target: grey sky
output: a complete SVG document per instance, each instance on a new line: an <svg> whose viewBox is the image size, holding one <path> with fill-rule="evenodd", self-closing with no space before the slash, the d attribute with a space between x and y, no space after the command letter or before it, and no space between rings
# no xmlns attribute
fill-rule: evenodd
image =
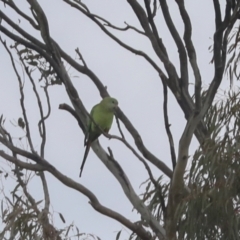
<svg viewBox="0 0 240 240"><path fill-rule="evenodd" d="M75 48L79 47L80 51L88 65L102 81L111 95L118 99L121 108L139 131L146 146L153 153L171 167L169 148L164 127L162 108L163 95L161 81L154 69L142 58L130 53L109 38L92 22L80 13L60 0L41 0L40 3L48 18L51 35L68 54L75 58ZM139 215L132 211L132 207L125 196L119 184L92 151L89 155L81 179L78 178L80 164L83 156L83 135L76 122L69 114L58 109L59 103L69 103L65 90L63 86L54 86L49 89L51 100L52 114L47 123L48 130L47 134L46 159L54 165L62 172L90 189L98 197L102 204L117 211L126 216L132 221L139 221ZM114 239L116 232L123 228L120 224L94 211L90 205L86 197L64 186L47 173L53 211L63 213L68 225L72 221L78 226L80 231L96 234L102 239ZM212 43L214 24L213 6L211 2L206 0L187 0L186 7L192 20L193 30L193 41L195 45L203 82L206 86L213 77L213 65L210 64L211 58L208 48ZM1 45L0 50L1 75L0 102L0 114L4 114L7 120L13 122L21 116L21 110L19 106L19 94L17 80L12 70L9 58ZM105 150L109 145L113 151L115 157L126 173L137 193L144 191L138 186L148 177L143 165L120 142L100 137L100 141ZM124 27L124 21L141 29L132 10L126 1L114 0L103 0L101 1L84 1L91 11L105 18L118 26ZM70 68L69 73L81 99L89 111L94 104L100 101L100 95L91 80ZM184 115L170 93L169 108L169 117L177 151L178 142L185 125ZM144 51L155 60L157 59L152 50L149 41L132 31L126 32L112 31L123 40L136 48ZM166 27L159 8L156 24L159 28L162 39L167 48L171 61L178 66L178 53ZM26 102L30 119L36 122L39 116L35 114L36 103L28 81L26 81ZM174 0L169 0L169 7L178 30L183 34L183 24ZM37 199L42 197L42 191L39 179L33 179L30 185ZM34 146L39 147L39 141L37 127L32 124L32 132L35 142ZM16 137L24 135L20 129L6 123ZM40 35L32 30L27 23L21 21L20 26L24 25L35 37ZM63 226L57 214L53 217L57 227ZM115 122L110 133L119 135ZM152 167L155 178L159 177L162 173ZM26 9L25 1L21 0L19 5ZM127 230L121 239L125 239L131 231ZM133 139L126 134L128 141L133 144ZM197 145L196 141L192 146L192 152ZM0 4L1 9L8 11ZM225 80L224 87L229 85ZM1 160L1 166L5 162ZM191 77L189 82L193 83Z"/></svg>

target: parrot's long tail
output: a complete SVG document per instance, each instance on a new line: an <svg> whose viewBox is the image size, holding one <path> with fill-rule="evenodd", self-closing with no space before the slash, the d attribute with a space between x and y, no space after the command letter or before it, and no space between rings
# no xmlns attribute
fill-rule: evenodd
<svg viewBox="0 0 240 240"><path fill-rule="evenodd" d="M84 166L85 163L90 149L91 143L92 142L90 142L86 144L86 146L84 155L81 167L80 168L80 172L79 177L81 177Z"/></svg>

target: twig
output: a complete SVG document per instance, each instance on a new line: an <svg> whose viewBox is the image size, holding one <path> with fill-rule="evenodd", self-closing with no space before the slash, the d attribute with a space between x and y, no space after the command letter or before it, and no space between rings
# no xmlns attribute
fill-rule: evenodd
<svg viewBox="0 0 240 240"><path fill-rule="evenodd" d="M47 101L47 105L48 109L46 116L44 116L43 109L40 97L37 91L36 85L33 78L32 77L31 73L25 63L21 56L19 51L15 45L15 48L19 56L20 60L24 67L25 71L26 72L31 83L33 88L33 91L35 94L37 101L40 114L40 119L38 124L40 137L42 138L42 140L40 150L40 154L43 158L44 156L44 150L46 142L46 132L45 121L50 115L51 109L49 96L46 88L48 87L46 86L45 85L44 90L46 97Z"/></svg>
<svg viewBox="0 0 240 240"><path fill-rule="evenodd" d="M85 9L87 12L91 12L89 10L85 4L80 1L82 0L72 0L75 2Z"/></svg>
<svg viewBox="0 0 240 240"><path fill-rule="evenodd" d="M18 43L24 45L24 46L33 50L37 52L42 56L49 62L56 72L60 77L60 79L62 75L57 64L56 63L52 58L46 51L47 50L46 46L28 34L13 23L10 24L10 25L21 34L29 40L30 41L27 41L24 39L9 31L4 27L1 24L0 27L0 31L4 33L7 36ZM0 17L3 15L5 20L5 17L0 9ZM11 22L9 19L7 20Z"/></svg>
<svg viewBox="0 0 240 240"><path fill-rule="evenodd" d="M128 25L125 21L126 27L122 28L115 26L109 22L102 25L105 25L103 26L109 27L116 30L122 31L126 31L130 29L131 29L137 32L138 33L143 35L146 36L146 34L140 30L135 27ZM96 16L95 14L94 16Z"/></svg>
<svg viewBox="0 0 240 240"><path fill-rule="evenodd" d="M165 56L167 59L168 57L168 55L166 49L159 36L156 26L154 22L154 18L150 7L150 1L148 0L144 0L146 11L147 9L148 20L151 26L152 30L153 33L157 41L159 47ZM147 34L146 34L151 41L150 33L149 33ZM135 9L137 9L136 6L138 5L135 5ZM144 29L146 32L146 27ZM139 9L140 11L140 8Z"/></svg>
<svg viewBox="0 0 240 240"><path fill-rule="evenodd" d="M119 120L117 116L115 115L116 122L121 136L123 140L124 138L125 140L125 137L121 128Z"/></svg>
<svg viewBox="0 0 240 240"><path fill-rule="evenodd" d="M83 66L87 67L87 65L82 55L79 50L79 48L76 48L75 50L78 55L80 60L82 61L83 65Z"/></svg>
<svg viewBox="0 0 240 240"><path fill-rule="evenodd" d="M60 104L59 107L59 109L65 110L67 111L77 120L78 124L84 133L86 133L86 123L83 123L77 114L76 111L67 104L63 103L65 104Z"/></svg>
<svg viewBox="0 0 240 240"><path fill-rule="evenodd" d="M15 65L15 63L12 54L8 48L6 44L7 43L3 41L1 37L0 36L0 40L3 45L8 53L12 64L13 68L18 80L19 84L19 88L21 97L20 99L20 103L22 110L24 120L26 128L26 134L30 148L32 152L35 152L32 141L30 129L28 120L25 107L24 100L24 96L23 87L20 75L19 74Z"/></svg>
<svg viewBox="0 0 240 240"><path fill-rule="evenodd" d="M146 34L142 31L133 26L132 26L126 22L123 22L127 25L127 29L131 29L137 32L138 33L143 35L146 36Z"/></svg>
<svg viewBox="0 0 240 240"><path fill-rule="evenodd" d="M135 49L124 43L107 30L98 20L93 17L93 14L86 12L81 8L78 8L80 7L69 0L62 0L67 3L71 6L82 12L82 13L96 23L102 30L104 32L111 38L115 41L121 46L133 53L137 55L141 56L147 60L156 71L160 74L165 75L163 72L155 62L145 53L139 50ZM69 56L67 56L61 49L60 51L62 56L68 63L72 65L75 69L80 70L79 66L76 65L78 64L73 64L73 61L75 60L71 60ZM84 74L94 75L87 72L89 72L89 69L85 69L81 68L81 72L84 72ZM92 79L93 81L95 80L93 79Z"/></svg>
<svg viewBox="0 0 240 240"><path fill-rule="evenodd" d="M127 25L126 26L125 28L118 27L114 25L110 22L102 17L99 16L95 14L93 14L89 12L88 12L93 18L98 19L104 22L104 24L103 25L107 27L110 27L117 30L124 31L128 31L126 30L131 29L137 32L138 33L143 35L146 36L146 34L142 31L138 29L137 28L130 25L125 22L123 22Z"/></svg>
<svg viewBox="0 0 240 240"><path fill-rule="evenodd" d="M18 8L14 2L15 1L9 0L11 1L7 0L0 0L3 2L8 5L13 9L21 16L29 22L32 26L34 28L37 30L39 30L40 29L38 25L35 23L33 19L28 16Z"/></svg>

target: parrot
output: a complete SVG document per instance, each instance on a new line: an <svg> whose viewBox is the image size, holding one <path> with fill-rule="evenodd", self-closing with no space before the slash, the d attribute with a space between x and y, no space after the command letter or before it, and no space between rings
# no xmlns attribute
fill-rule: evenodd
<svg viewBox="0 0 240 240"><path fill-rule="evenodd" d="M113 120L115 110L118 108L118 102L115 98L109 97L104 97L101 102L95 105L92 109L90 113L91 118L88 119L87 131L85 137L84 143L85 149L83 160L80 168L80 172L79 177L81 177L81 176L85 162L91 146L92 142L94 142L102 133L103 132L108 133L111 127Z"/></svg>

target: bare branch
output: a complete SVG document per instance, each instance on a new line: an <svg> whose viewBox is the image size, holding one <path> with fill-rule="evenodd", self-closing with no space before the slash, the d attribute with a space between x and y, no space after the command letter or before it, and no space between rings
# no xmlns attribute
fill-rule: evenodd
<svg viewBox="0 0 240 240"><path fill-rule="evenodd" d="M30 169L31 170L39 168L39 170L43 170L41 165L35 164L34 165L29 163L24 162L17 159L17 155L13 150L12 152L13 156L12 157L4 152L0 150L0 156L12 163L15 164L15 168L14 173L16 174L18 181L22 188L25 195L31 204L33 208L37 215L41 212L37 209L37 205L34 199L28 191L27 192L26 186L21 177L19 167L26 169ZM8 141L12 144L13 144L11 135L2 127L4 126L0 126L2 131L1 132L8 136Z"/></svg>
<svg viewBox="0 0 240 240"><path fill-rule="evenodd" d="M178 155L177 163L173 173L173 177L171 182L171 186L169 192L168 204L167 213L166 230L168 239L176 239L173 235L175 236L176 232L177 224L177 220L175 216L178 205L182 198L184 190L184 181L183 177L186 169L189 154L188 153L193 134L198 124L201 120L209 108L202 108L199 114L193 114L191 118L187 122L186 126L179 142Z"/></svg>
<svg viewBox="0 0 240 240"><path fill-rule="evenodd" d="M116 139L122 142L127 148L131 150L131 151L144 165L152 182L155 183L157 182L155 181L150 168L146 162L136 151L126 140L126 139L121 138L117 136L108 134L106 133L104 133L105 136L111 139Z"/></svg>
<svg viewBox="0 0 240 240"><path fill-rule="evenodd" d="M124 43L107 30L98 20L93 17L94 15L90 13L86 12L81 8L80 7L69 0L62 0L71 6L82 12L83 14L89 18L99 26L102 30L105 33L112 39L120 45L129 51L137 55L141 56L147 60L158 73L165 76L165 75L163 72L155 62L145 53L139 50L135 49ZM96 85L96 81L94 81L96 79L92 79L93 73L90 73L90 69L83 69L83 67L79 65L69 56L58 46L60 52L62 57L77 70L87 75L93 80ZM99 88L99 85L96 86Z"/></svg>
<svg viewBox="0 0 240 240"><path fill-rule="evenodd" d="M91 202L90 202L93 208L99 212L122 223L122 224L138 234L140 237L147 240L149 237L148 233L140 226L133 223L132 223L123 216L116 212L108 208L107 208L100 204L98 200L94 194L82 185L72 180L61 173L55 168L50 164L44 164L48 162L47 161L38 156L34 155L30 153L26 154L26 152L22 150L15 147L11 147L10 149L19 154L24 154L25 156L28 155L33 160L40 163L40 165L38 164L30 164L23 162L19 160L14 157L12 157L2 151L0 151L0 156L1 156L5 159L19 166L30 170L37 171L48 171L60 181L67 186L80 192L89 198ZM9 147L12 144L8 144ZM110 165L112 164L111 162Z"/></svg>
<svg viewBox="0 0 240 240"><path fill-rule="evenodd" d="M122 31L126 31L130 29L131 29L137 32L138 33L143 35L146 36L146 34L142 31L138 29L137 28L130 25L125 22L126 26L127 27L122 28L115 26L109 22L107 23L105 23L104 26L109 27L116 30ZM94 16L96 16L95 14Z"/></svg>
<svg viewBox="0 0 240 240"><path fill-rule="evenodd" d="M48 188L47 183L44 172L39 172L39 173L42 183L44 195L45 203L44 209L42 210L42 214L46 216L43 217L46 219L48 219L49 210L50 204L50 199L49 192ZM47 222L49 222L48 220Z"/></svg>
<svg viewBox="0 0 240 240"><path fill-rule="evenodd" d="M212 102L222 78L221 72L217 74L219 78L213 80L206 95L204 103L199 113L193 113L192 117L189 119L183 133L179 143L179 150L177 164L174 171L173 175L172 182L169 194L168 209L168 215L169 219L167 221L167 235L171 240L171 234L176 232L176 223L175 214L177 206L181 200L182 192L184 184L183 178L187 163L188 159L188 155L189 147L193 134L199 122L204 117L210 106ZM226 31L225 36L229 36L228 35L233 25L237 18L233 18L232 24L229 25ZM222 48L223 53L222 55L221 62L222 60L225 67L225 55L226 41L223 50Z"/></svg>
<svg viewBox="0 0 240 240"><path fill-rule="evenodd" d="M20 60L23 65L29 79L31 83L33 88L33 92L34 92L36 97L41 118L38 124L39 128L39 132L42 139L40 150L40 154L43 158L44 156L44 150L46 142L46 132L45 121L50 115L51 110L49 97L48 94L47 90L47 86L44 87L44 91L46 96L47 101L47 105L48 109L46 116L44 116L43 109L40 97L37 91L36 85L33 78L32 77L31 73L23 60L17 47L15 47L16 50L19 56Z"/></svg>
<svg viewBox="0 0 240 240"><path fill-rule="evenodd" d="M138 19L146 34L151 42L153 48L155 52L159 58L163 63L170 77L176 74L175 68L174 67L170 61L169 61L166 49L162 42L160 38L159 38L153 33L151 29L149 25L147 16L146 16L145 12L139 3L135 0L128 0L128 2L132 8L138 18ZM154 24L152 24L152 28L154 28ZM156 29L154 30L158 31ZM171 70L171 71L168 70L172 69Z"/></svg>
<svg viewBox="0 0 240 240"><path fill-rule="evenodd" d="M113 159L113 155L109 156L108 156L104 150L101 152L105 154L101 154L100 148L98 141L94 141L91 146L93 150L103 162L106 166L118 180L122 187L126 195L136 209L143 215L148 219L150 225L157 231L156 234L161 235L161 236L165 234L165 232L163 228L158 225L156 225L155 219L151 216L146 216L146 214L148 215L151 213L146 213L145 205L144 207L140 202L140 200L135 193L130 183L121 167L115 159ZM116 139L124 143L133 153L144 165L147 170L151 180L152 180L157 189L159 188L159 187L156 181L153 177L152 173L148 165L145 161L134 149L126 140L117 136L110 135L106 133L99 128L106 137ZM98 126L92 118L90 114L87 112L88 117L94 122L97 127L99 127ZM95 147L94 145L99 145L99 146ZM111 160L111 162L108 161ZM107 161L105 160L108 159Z"/></svg>
<svg viewBox="0 0 240 240"><path fill-rule="evenodd" d="M216 29L219 29L222 23L221 11L220 7L219 0L213 0L213 3L215 11L215 21Z"/></svg>
<svg viewBox="0 0 240 240"><path fill-rule="evenodd" d="M126 22L123 22L127 25L127 29L131 29L137 32L138 33L143 35L146 36L144 32L140 30L133 26L132 26Z"/></svg>
<svg viewBox="0 0 240 240"><path fill-rule="evenodd" d="M143 154L143 156L153 164L170 178L172 177L172 172L163 161L161 161L146 148L142 140L140 135L136 129L135 129L131 123L119 108L117 111L117 115L122 121L127 129L132 135L135 141L136 146L137 146L139 151Z"/></svg>
<svg viewBox="0 0 240 240"><path fill-rule="evenodd" d="M30 5L31 5L33 12L37 15L35 16L38 21L40 28L41 35L46 45L51 51L51 53L57 65L61 65L61 58L58 50L56 46L52 40L49 31L49 27L47 19L44 12L39 4L36 0L27 0Z"/></svg>
<svg viewBox="0 0 240 240"><path fill-rule="evenodd" d="M109 27L113 29L122 31L126 31L130 29L131 29L137 32L138 33L143 35L146 36L145 33L135 27L128 25L125 21L126 26L127 25L125 28L121 28L114 25L112 23L105 19L95 14L91 14L88 10L89 15L90 13L92 17L96 19L98 19L104 22L104 24L103 25L107 27Z"/></svg>
<svg viewBox="0 0 240 240"><path fill-rule="evenodd" d="M183 85L178 82L182 79L179 78L175 68L171 62L168 58L161 50L158 46L156 42L156 40L154 36L151 32L151 30L148 25L148 21L145 13L140 4L135 0L128 0L128 2L131 6L132 7L148 37L152 44L152 46L160 60L162 61L167 72L169 76L169 78L166 82L168 86L171 90L176 98L178 102L185 114L185 118L188 119L191 117L193 106L194 108L193 103L191 98L189 95L188 91L184 91L181 85ZM204 141L206 131L206 127L204 125L202 121L199 124L197 129L195 133L200 143ZM185 56L185 61L187 64L187 59ZM160 74L159 72L160 77L162 76L161 72ZM183 49L185 51L184 46ZM188 74L187 71L186 74Z"/></svg>
<svg viewBox="0 0 240 240"><path fill-rule="evenodd" d="M168 6L166 0L159 0L164 18L170 32L173 38L178 49L179 54L180 66L181 77L180 79L181 83L181 87L183 88L186 93L188 93L188 81L189 83L188 76L187 56L186 53L185 48L177 30L176 27L175 27L168 9Z"/></svg>
<svg viewBox="0 0 240 240"><path fill-rule="evenodd" d="M158 33L156 26L154 22L154 18L150 7L150 1L148 0L144 0L146 11L147 9L148 20L151 26L152 30L153 33L158 43L159 47L163 53L167 56L168 56L166 49L159 36ZM149 34L148 37L150 38ZM136 4L135 7L137 6Z"/></svg>
<svg viewBox="0 0 240 240"><path fill-rule="evenodd" d="M171 155L173 169L175 168L176 164L176 157L174 143L172 135L170 128L170 124L168 118L168 92L166 83L163 81L162 80L163 86L163 90L164 96L163 107L164 117L165 127L168 137L170 147L170 151Z"/></svg>
<svg viewBox="0 0 240 240"><path fill-rule="evenodd" d="M84 67L87 67L87 65L82 55L79 50L79 48L75 49L76 52L79 57L79 58L82 62Z"/></svg>
<svg viewBox="0 0 240 240"><path fill-rule="evenodd" d="M180 12L184 23L185 28L184 35L185 46L186 46L190 63L192 67L195 79L195 111L198 112L200 111L201 107L201 102L202 104L201 97L201 86L202 84L201 77L197 62L196 52L193 44L191 38L192 32L192 28L190 19L188 14L185 8L184 4L184 0L179 0L177 1L176 1L179 7Z"/></svg>
<svg viewBox="0 0 240 240"><path fill-rule="evenodd" d="M153 2L153 6L152 17L154 18L156 16L157 8L157 0L154 0Z"/></svg>
<svg viewBox="0 0 240 240"><path fill-rule="evenodd" d="M16 35L9 31L4 27L1 24L0 27L0 31L13 40L25 46L26 47L31 49L34 50L40 54L49 62L56 72L57 74L61 76L59 69L56 64L51 57L45 50L47 50L45 45L40 42L36 39L35 39L32 37L29 38L30 41L33 38L33 42L36 42L37 45L34 44ZM28 37L28 34L21 29L20 31L18 28L19 32L23 34L23 36ZM0 18L2 13L0 10Z"/></svg>
<svg viewBox="0 0 240 240"><path fill-rule="evenodd" d="M45 46L42 42L33 37L21 28L16 24L9 18L0 10L0 18L1 18L12 27L25 38L29 40L28 44L31 45L35 45L40 46L41 50L47 50L46 44ZM5 28L1 25L1 31L3 32L12 39L13 39L18 42L17 39L19 39L19 37L11 32L10 32ZM15 39L12 37L15 36ZM21 40L20 43L22 43L23 44ZM12 34L9 34L10 33Z"/></svg>
<svg viewBox="0 0 240 240"><path fill-rule="evenodd" d="M117 116L115 116L116 122L121 136L123 140L124 138L125 140L125 137L120 126L120 124L119 120Z"/></svg>
<svg viewBox="0 0 240 240"><path fill-rule="evenodd" d="M34 171L42 171L46 169L46 168L39 164L35 164L27 163L17 159L17 158L11 156L5 153L4 151L0 150L0 156L12 163L15 164L20 167L26 169Z"/></svg>
<svg viewBox="0 0 240 240"><path fill-rule="evenodd" d="M240 5L240 1L239 1L235 10L231 18L230 17L230 13L231 9L228 0L227 2L226 11L227 11L226 15L229 18L225 18L224 22L220 22L221 18L220 8L219 4L217 0L214 0L214 4L216 16L216 31L214 35L214 62L215 70L214 77L211 83L206 96L204 100L204 108L208 108L211 104L222 81L222 78L224 71L226 63L227 44L227 40L230 32L233 26L236 21L238 16L237 13L237 9ZM223 38L223 34L224 32L224 36Z"/></svg>
<svg viewBox="0 0 240 240"><path fill-rule="evenodd" d="M38 208L35 200L32 196L27 190L27 183L26 183L21 179L18 169L17 171L17 177L18 181L20 184L22 188L25 195L30 203L36 214L37 215L41 214L40 213L40 210ZM18 161L17 158L16 161Z"/></svg>
<svg viewBox="0 0 240 240"><path fill-rule="evenodd" d="M89 10L86 5L81 2L81 0L72 0L75 2L85 9L88 13L89 11Z"/></svg>
<svg viewBox="0 0 240 240"><path fill-rule="evenodd" d="M46 119L50 116L51 112L51 107L50 100L48 92L48 85L47 85L43 87L45 94L47 102L47 112L45 116L43 115L43 111L42 113L40 109L41 118L38 123L39 131L43 132L42 133L42 137L41 135L42 138L41 147L41 156L44 157L44 150L46 142L46 128L45 123Z"/></svg>
<svg viewBox="0 0 240 240"><path fill-rule="evenodd" d="M119 164L114 159L109 157L99 144L98 141L92 142L92 148L97 155L103 162L110 171L116 178L119 182L121 184L122 188L129 200L142 216L147 222L156 232L160 239L165 235L165 231L159 224L151 213L147 208L141 201L135 192L130 183L127 177ZM46 167L47 171L51 172L55 177L56 175L57 169L53 166L43 158L37 155L18 148L4 138L0 136L0 142L10 149L12 151L17 154L19 154L32 160L40 164L45 167ZM81 192L86 195L86 192L82 191ZM58 178L60 181L62 180Z"/></svg>
<svg viewBox="0 0 240 240"><path fill-rule="evenodd" d="M144 145L138 132L127 118L119 108L117 115L121 120L124 124L127 129L131 134L132 135L139 150L140 151L142 152L143 156L156 166L162 171L169 177L173 176L172 175L172 171L161 161L148 151ZM58 48L62 57L72 66L77 70L84 74L85 74L91 78L99 90L101 94L102 97L110 96L109 95L101 82L93 72L85 66L86 67L84 67L80 65L64 52L63 51L59 46ZM165 77L165 74L159 69L157 65L153 62L154 66L158 69L160 76ZM68 0L64 0L64 1L81 11L83 9L79 9L77 5L76 6L71 2ZM103 29L104 27L96 20L92 20L94 21ZM92 19L91 15L87 15L87 13L83 13L86 15L90 18ZM107 30L103 30L109 35L111 35ZM133 51L137 54L138 52ZM114 35L113 38L115 38Z"/></svg>
<svg viewBox="0 0 240 240"><path fill-rule="evenodd" d="M15 65L15 63L12 54L8 48L5 42L0 38L1 43L2 43L9 55L13 68L18 80L19 84L19 88L21 97L20 99L20 103L22 110L24 120L26 127L26 134L30 148L32 152L35 152L32 141L30 129L29 124L25 107L24 100L23 84L20 76Z"/></svg>
<svg viewBox="0 0 240 240"><path fill-rule="evenodd" d="M125 194L128 198L129 200L136 209L141 215L143 219L145 219L146 223L152 228L159 238L160 239L164 239L163 236L165 235L165 231L163 227L159 224L151 213L147 209L147 208L142 202L136 194L129 181L127 177L124 173L121 167L116 160L115 160L108 155L101 147L98 142L99 141L96 141L92 143L92 148L95 153L102 161L105 165L114 175L117 179L118 181L121 185Z"/></svg>
<svg viewBox="0 0 240 240"><path fill-rule="evenodd" d="M35 23L33 19L28 16L18 8L14 2L15 1L9 0L11 1L7 0L3 0L1 1L8 5L13 9L21 16L31 24L33 28L36 28L34 29L39 30L39 26Z"/></svg>
<svg viewBox="0 0 240 240"><path fill-rule="evenodd" d="M85 135L86 131L86 123L83 123L76 113L72 107L67 104L60 104L59 107L59 109L65 110L67 111L77 120L78 124L82 130Z"/></svg>

